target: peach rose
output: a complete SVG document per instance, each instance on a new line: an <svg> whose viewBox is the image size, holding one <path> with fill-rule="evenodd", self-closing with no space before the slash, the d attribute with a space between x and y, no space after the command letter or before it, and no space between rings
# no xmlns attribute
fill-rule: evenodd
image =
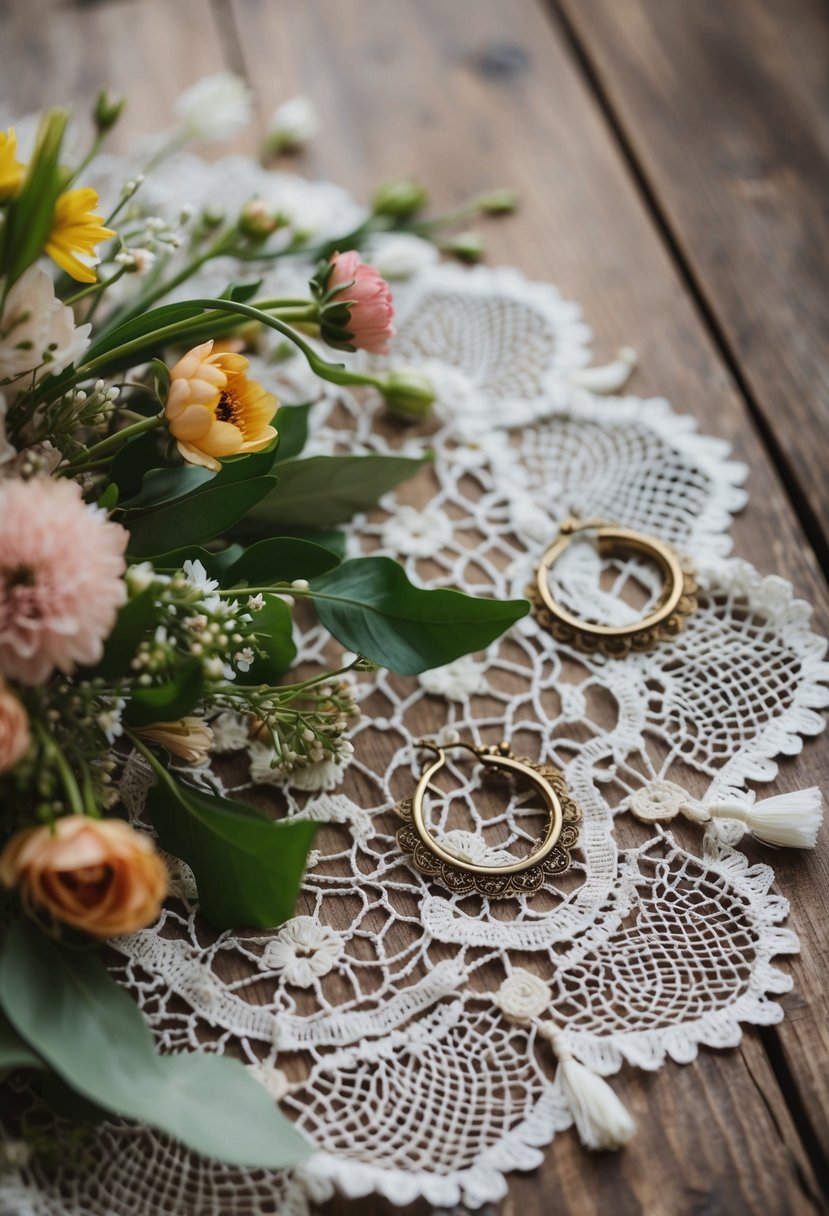
<svg viewBox="0 0 829 1216"><path fill-rule="evenodd" d="M156 920L169 883L166 868L149 838L117 819L100 820L81 815L72 815L58 819L53 826L44 825L19 831L9 840L0 856L0 881L7 888L19 888L26 907L48 912L57 920L101 939L133 932Z"/></svg>
<svg viewBox="0 0 829 1216"><path fill-rule="evenodd" d="M31 740L28 717L25 708L15 693L0 683L0 774L13 769L29 749Z"/></svg>

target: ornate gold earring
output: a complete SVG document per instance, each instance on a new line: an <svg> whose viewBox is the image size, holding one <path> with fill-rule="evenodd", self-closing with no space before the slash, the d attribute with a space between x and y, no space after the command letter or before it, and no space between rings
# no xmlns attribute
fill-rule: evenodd
<svg viewBox="0 0 829 1216"><path fill-rule="evenodd" d="M406 821L395 837L401 850L411 857L416 868L458 894L476 893L491 898L509 897L538 891L547 876L563 873L570 865L570 849L577 843L580 808L570 795L561 772L554 765L534 763L527 758L515 758L507 742L495 747L477 746L466 741L440 746L429 739L417 743L437 756L424 768L413 795L396 804L395 811ZM546 831L527 856L510 864L496 865L477 862L438 842L427 828L424 817L424 799L431 779L446 762L445 752L451 748L463 748L478 758L488 774L504 776L522 776L541 793L548 815Z"/></svg>
<svg viewBox="0 0 829 1216"><path fill-rule="evenodd" d="M572 518L562 523L556 538L546 551L537 569L535 580L526 590L537 620L558 641L589 653L599 651L612 658L624 657L632 651L645 651L675 636L683 629L687 617L697 610L697 583L692 567L661 540L633 530L598 521L582 521ZM663 585L657 604L649 613L638 621L618 626L593 623L575 616L556 600L549 585L548 575L554 565L568 548L576 534L588 530L594 532L599 552L605 555L632 553L643 555L656 563L662 573Z"/></svg>

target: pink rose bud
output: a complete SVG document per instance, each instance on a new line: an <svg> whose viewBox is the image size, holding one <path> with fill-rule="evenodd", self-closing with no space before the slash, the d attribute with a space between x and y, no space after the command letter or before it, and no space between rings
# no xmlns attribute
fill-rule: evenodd
<svg viewBox="0 0 829 1216"><path fill-rule="evenodd" d="M375 354L388 355L388 343L394 332L391 322L394 312L391 291L387 283L375 269L363 262L356 251L335 254L331 260L331 271L326 284L327 291L335 304L348 305L348 319L343 325L349 340L348 345ZM324 331L323 338L329 340Z"/></svg>

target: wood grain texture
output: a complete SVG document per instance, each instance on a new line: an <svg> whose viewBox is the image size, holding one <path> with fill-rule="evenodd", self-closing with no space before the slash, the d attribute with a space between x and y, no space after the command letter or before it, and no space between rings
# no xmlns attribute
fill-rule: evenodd
<svg viewBox="0 0 829 1216"><path fill-rule="evenodd" d="M326 129L308 153L292 161L297 170L339 181L363 198L380 177L413 172L431 186L436 205L451 204L482 188L506 183L520 189L524 204L519 218L486 225L492 263L515 263L531 276L550 279L581 304L596 333L598 359L628 341L640 351L641 369L631 388L642 395L663 394L699 419L702 430L730 440L751 469L752 503L734 528L735 549L766 573L781 573L818 606L818 627L829 625L823 579L745 406L649 213L565 38L536 0L384 0L141 0L112 0L74 5L36 0L1 1L0 100L27 108L58 100L88 102L102 82L130 92L132 102L121 140L168 125L174 95L199 76L224 64L245 69L259 92L263 120L278 102L298 91L310 93L322 113ZM737 1052L703 1053L693 1066L668 1066L653 1076L627 1069L613 1081L639 1121L639 1135L622 1155L589 1156L571 1134L558 1136L539 1171L510 1178L509 1196L487 1216L612 1213L798 1214L824 1210L815 1174L760 1037L750 1029ZM792 926L802 934L803 954L791 964L796 991L784 999L788 1019L768 1036L793 1075L802 1106L818 1138L829 1144L829 1036L825 1016L829 956L820 928L827 916L825 855L774 855L780 890L793 899ZM813 743L781 772L781 789L827 781L827 758ZM378 1215L393 1210L382 1200L326 1204L327 1213ZM404 1210L424 1216L428 1206Z"/></svg>
<svg viewBox="0 0 829 1216"><path fill-rule="evenodd" d="M297 164L312 175L333 177L365 198L376 179L396 173L415 173L432 188L436 206L451 205L476 190L504 183L518 187L524 203L519 220L489 226L490 261L515 263L531 275L551 279L582 304L596 331L599 358L627 340L640 351L642 369L632 387L642 395L663 394L698 418L704 431L729 439L751 470L752 504L734 527L735 549L766 573L784 573L818 608L818 628L827 628L825 584L747 410L642 203L598 108L559 34L534 3L467 2L374 5L365 0L315 3L232 0L244 61L265 113L295 90L309 92L323 114L324 132ZM669 1067L653 1078L626 1077L623 1096L635 1107L638 1086L648 1109L637 1141L620 1159L599 1163L559 1137L539 1178L511 1179L509 1211L536 1210L569 1179L562 1211L592 1211L627 1196L628 1211L682 1211L693 1209L772 1211L811 1204L809 1174L790 1173L791 1195L768 1192L772 1170L748 1169L744 1153L756 1136L791 1147L792 1121L782 1107L762 1049L750 1032L739 1056L707 1057L688 1071ZM783 1001L791 1017L777 1032L804 1092L810 1116L825 1135L823 1080L808 1076L807 1060L829 1058L824 1015L826 944L812 926L826 913L826 858L775 855L780 890L796 896L792 923L803 935L803 955L794 963L795 992ZM827 780L826 756L815 745L781 774L781 789ZM745 1132L741 1153L728 1161L735 1139L725 1134L722 1111L732 1102L732 1116Z"/></svg>
<svg viewBox="0 0 829 1216"><path fill-rule="evenodd" d="M829 112L829 12L823 0L694 0L556 0L601 85L609 106L739 370L814 528L824 562L829 561L829 484L825 474L829 443Z"/></svg>

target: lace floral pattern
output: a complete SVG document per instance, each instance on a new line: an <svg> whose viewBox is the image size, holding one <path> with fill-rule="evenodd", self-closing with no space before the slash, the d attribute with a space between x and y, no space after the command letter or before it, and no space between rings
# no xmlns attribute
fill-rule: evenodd
<svg viewBox="0 0 829 1216"><path fill-rule="evenodd" d="M773 780L777 754L793 755L823 724L819 710L828 703L825 644L809 630L809 611L785 582L728 557L730 516L744 504L743 468L662 400L595 396L577 383L589 357L589 332L576 305L514 271L426 266L399 293L399 328L390 364L426 367L438 389L437 423L420 431L392 429L370 405L333 389L314 406L312 451L433 451L426 506L406 500L406 487L352 527L349 550L391 552L418 582L499 596L520 595L563 516L601 517L661 537L693 562L701 588L699 608L678 638L620 662L568 651L528 616L487 652L414 680L366 673L357 688L365 712L353 734L355 753L346 770L273 793L288 814L314 818L321 826L296 918L272 934L214 933L198 917L192 877L183 866L159 925L116 943L121 975L166 1050L232 1051L270 1078L274 1093L319 1151L291 1176L233 1169L200 1160L146 1129L110 1121L96 1133L91 1167L69 1154L56 1175L31 1162L3 1183L2 1198L30 1216L154 1216L174 1208L184 1216L246 1216L269 1209L300 1216L337 1186L350 1197L378 1191L395 1203L482 1204L504 1196L508 1171L537 1167L544 1148L572 1119L533 1030L509 1021L510 1004L541 994L572 1055L600 1073L692 1060L700 1046L732 1047L746 1024L770 1024L783 1015L773 998L791 983L771 960L798 948L767 865L751 865L735 847L743 827L714 821L691 853L655 824L640 829L641 844L620 850L613 825L639 791L670 786L720 798L746 794L746 782ZM518 752L559 765L582 811L581 839L568 874L547 877L541 892L506 901L451 894L415 871L396 847L394 803L411 791L419 763L413 744L426 730L442 739L510 740ZM528 797L485 798L472 766L453 753L430 803L431 831L472 856L518 856L532 847L539 811ZM562 592L601 620L630 614L626 586L648 604L659 588L643 563L601 563L588 551L560 573ZM334 188L269 175L240 183L225 165L191 163L193 189L307 200L322 233L329 233L344 196ZM249 752L254 780L268 768L240 723L227 716L215 729L222 752ZM129 813L140 818L149 775L132 757L121 785ZM319 628L300 637L300 659L314 664L337 652ZM284 400L300 399L302 374L289 364L279 369ZM265 291L282 289L290 273L267 266Z"/></svg>

